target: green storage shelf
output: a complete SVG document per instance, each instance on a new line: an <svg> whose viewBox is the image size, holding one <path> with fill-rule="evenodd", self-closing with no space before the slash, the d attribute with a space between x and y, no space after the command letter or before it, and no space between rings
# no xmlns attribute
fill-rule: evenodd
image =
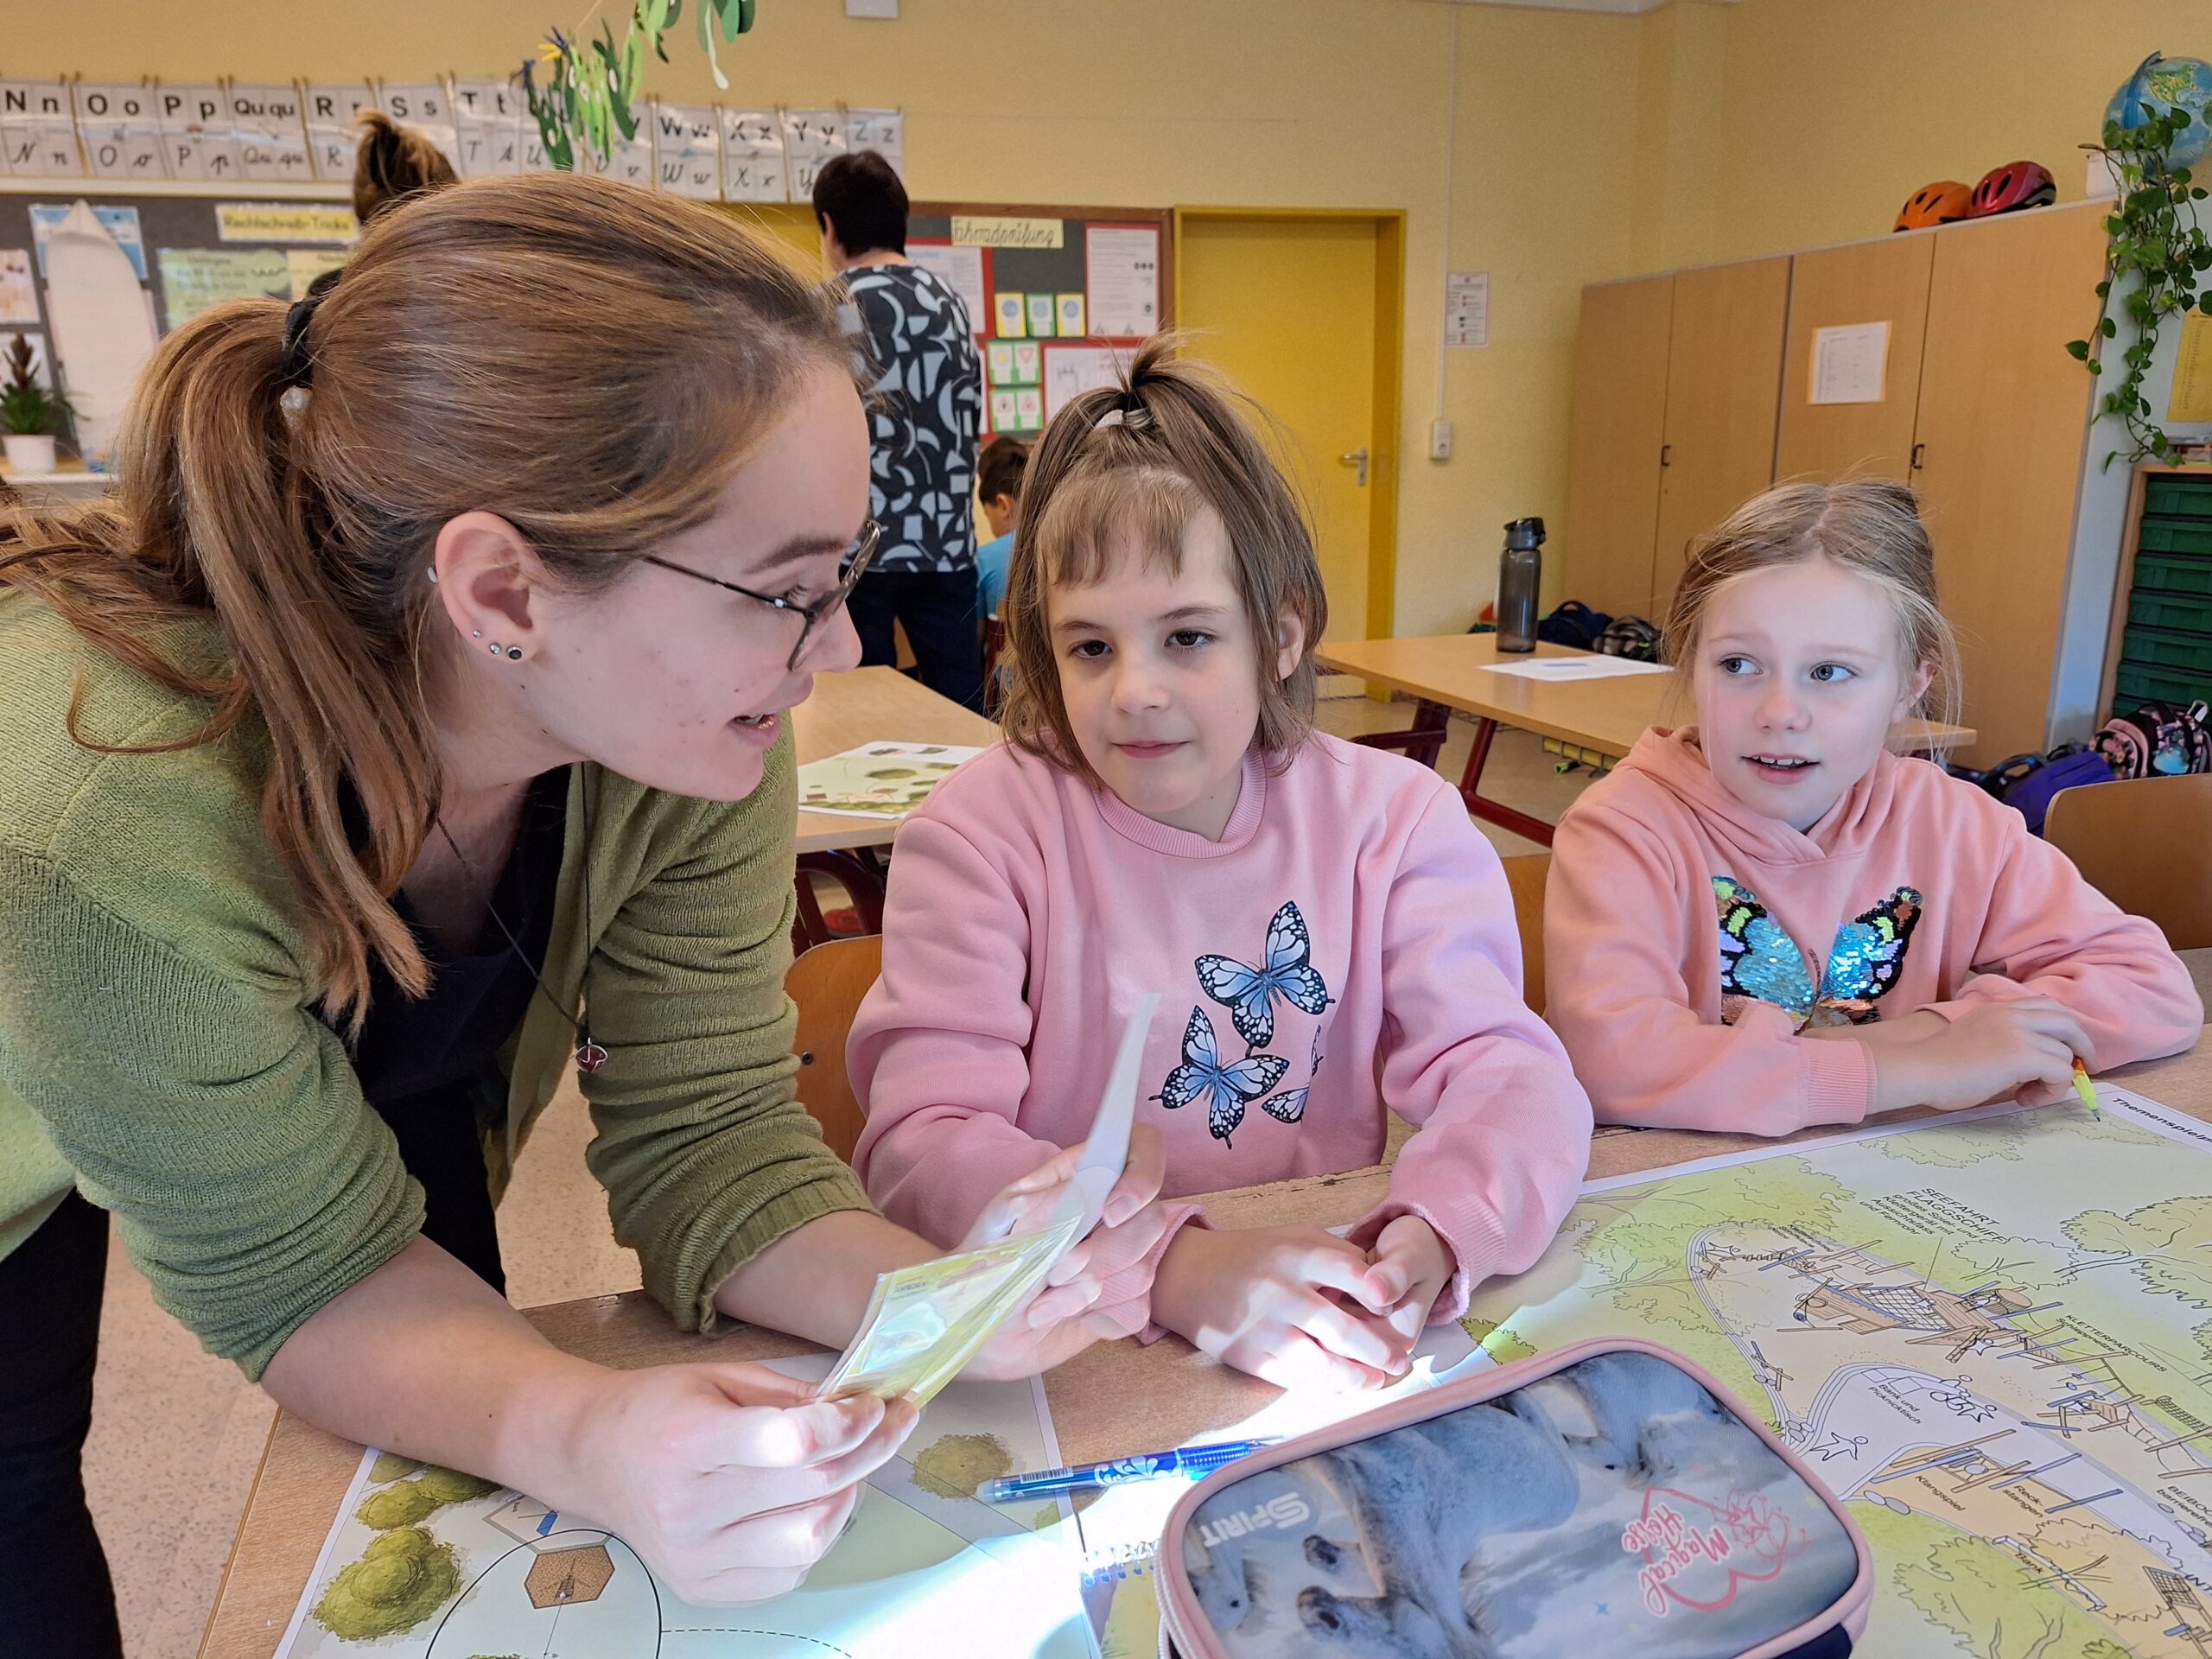
<svg viewBox="0 0 2212 1659"><path fill-rule="evenodd" d="M2139 553L2133 580L2136 589L2150 589L2170 594L2212 596L2212 558L2197 558L2184 555L2167 555L2146 551Z"/></svg>
<svg viewBox="0 0 2212 1659"><path fill-rule="evenodd" d="M2131 626L2123 632L2122 661L2143 666L2179 670L2212 679L2212 637Z"/></svg>
<svg viewBox="0 0 2212 1659"><path fill-rule="evenodd" d="M2175 552L2212 557L2212 519L2158 518L2145 516L2142 521L2138 544L2140 552Z"/></svg>
<svg viewBox="0 0 2212 1659"><path fill-rule="evenodd" d="M2145 480L2145 513L2154 515L2172 515L2193 518L2212 518L2212 477L2194 477L2168 474L2151 477Z"/></svg>
<svg viewBox="0 0 2212 1659"><path fill-rule="evenodd" d="M2145 701L2161 700L2183 707L2198 698L2212 698L2212 674L2197 675L2123 662L2118 668L2115 681L2115 712L2131 712Z"/></svg>
<svg viewBox="0 0 2212 1659"><path fill-rule="evenodd" d="M2152 591L2140 586L2132 594L2127 620L2131 626L2212 635L2212 594L2196 596Z"/></svg>

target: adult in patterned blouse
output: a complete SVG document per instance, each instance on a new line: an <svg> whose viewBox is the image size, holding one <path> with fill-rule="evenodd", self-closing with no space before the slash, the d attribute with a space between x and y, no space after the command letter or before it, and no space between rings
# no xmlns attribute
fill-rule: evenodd
<svg viewBox="0 0 2212 1659"><path fill-rule="evenodd" d="M164 1306L289 1408L345 1436L473 1471L613 1525L688 1599L735 1601L785 1591L838 1534L862 1478L912 1426L905 1404L806 1404L801 1387L759 1366L708 1363L616 1373L556 1352L503 1299L491 1205L574 1052L598 1132L588 1155L650 1293L688 1330L738 1318L840 1345L855 1329L876 1274L934 1252L878 1217L793 1100L788 965L795 783L785 712L858 652L842 605L873 548L864 415L832 307L724 217L614 183L558 173L457 184L379 216L336 285L317 300L232 302L169 335L138 389L112 505L0 515L0 1592L10 1649L53 1659L119 1653L111 1594L79 1480L109 1222ZM1101 1334L1099 1261L1040 1299L978 1362L990 1375L1033 1372ZM1156 1147L1133 1163L1125 1198L1158 1184Z"/></svg>
<svg viewBox="0 0 2212 1659"><path fill-rule="evenodd" d="M871 512L883 528L883 546L849 602L868 665L896 663L894 623L903 626L923 684L981 712L982 670L972 500L982 388L973 323L957 294L906 255L909 200L897 175L877 152L863 151L831 159L817 174L811 197L826 261L842 279L831 285L868 399L872 464Z"/></svg>

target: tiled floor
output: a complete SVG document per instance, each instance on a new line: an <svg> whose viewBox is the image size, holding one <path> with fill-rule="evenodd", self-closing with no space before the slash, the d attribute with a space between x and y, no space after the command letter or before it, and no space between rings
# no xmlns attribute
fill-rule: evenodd
<svg viewBox="0 0 2212 1659"><path fill-rule="evenodd" d="M228 1364L207 1356L184 1328L153 1305L146 1282L118 1249L110 1265L97 1383L95 1424L86 1455L86 1483L112 1565L130 1659L186 1659L195 1651L258 1460L273 1408ZM549 1109L524 1153L499 1220L512 1297L522 1306L637 1287L637 1261L613 1242L603 1193L588 1173L582 1153L592 1133L580 1098L570 1087ZM1532 735L1501 732L1488 764L1484 791L1545 819L1555 819L1589 779L1586 772L1562 778ZM1324 702L1321 725L1340 734L1403 727L1410 711L1354 696ZM1457 721L1440 768L1456 781L1464 765L1472 728ZM1536 850L1519 836L1488 830L1503 855Z"/></svg>

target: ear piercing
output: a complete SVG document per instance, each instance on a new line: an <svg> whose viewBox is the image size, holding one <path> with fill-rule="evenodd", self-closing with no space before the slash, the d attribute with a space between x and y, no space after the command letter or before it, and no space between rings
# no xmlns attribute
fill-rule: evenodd
<svg viewBox="0 0 2212 1659"><path fill-rule="evenodd" d="M521 660L524 654L520 647L513 646L503 646L495 641L487 645L487 651L494 657L504 656L513 662Z"/></svg>

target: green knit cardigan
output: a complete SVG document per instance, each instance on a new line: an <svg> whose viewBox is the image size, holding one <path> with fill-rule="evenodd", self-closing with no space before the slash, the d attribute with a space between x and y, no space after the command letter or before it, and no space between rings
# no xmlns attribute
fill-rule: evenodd
<svg viewBox="0 0 2212 1659"><path fill-rule="evenodd" d="M195 731L208 706L165 691L94 649L39 601L0 594L0 1256L19 1246L73 1187L117 1217L120 1238L165 1306L252 1377L314 1311L397 1254L421 1229L423 1199L385 1123L364 1099L344 1043L315 1013L325 988L297 919L292 887L257 826L268 739L252 721L215 742L168 754L99 754L71 741L65 714L81 676L81 731L104 742L143 747ZM685 1328L712 1329L716 1287L752 1255L804 1222L868 1202L793 1097L793 1009L784 992L793 892L794 763L786 734L751 797L728 804L663 794L590 764L575 766L544 984L563 1009L577 1009L588 982L591 1031L612 1058L581 1082L597 1128L587 1160L607 1191L617 1238L640 1255L645 1287ZM478 1124L495 1200L531 1122L557 1089L575 1033L543 997L503 1048L505 1101L488 1093ZM164 650L196 667L220 666L222 645L212 621L164 636ZM592 932L583 923L588 868Z"/></svg>

